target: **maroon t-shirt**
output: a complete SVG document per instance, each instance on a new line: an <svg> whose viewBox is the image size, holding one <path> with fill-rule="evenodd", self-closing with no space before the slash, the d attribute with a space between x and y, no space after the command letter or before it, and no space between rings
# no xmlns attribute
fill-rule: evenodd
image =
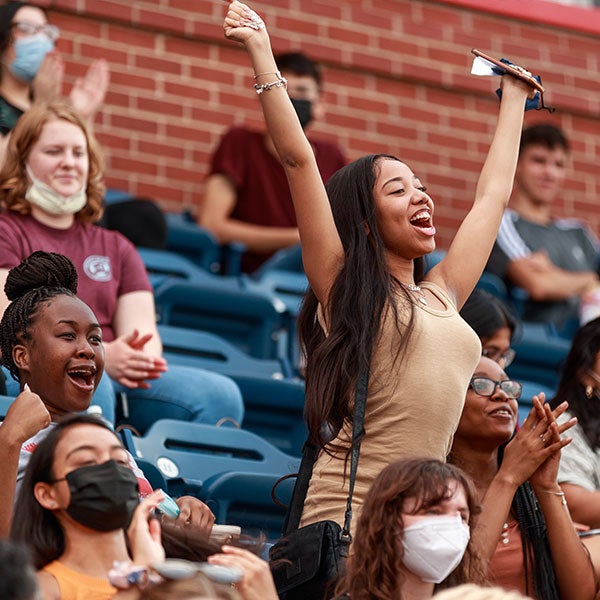
<svg viewBox="0 0 600 600"><path fill-rule="evenodd" d="M263 133L248 130L241 128L232 128L224 135L213 157L210 174L221 174L230 178L236 188L238 200L230 217L244 222L271 227L297 227L296 219L291 196L285 172L278 159L266 149ZM321 176L324 182L334 173L347 163L339 147L331 143L312 140L312 144ZM250 252L245 252L242 261L242 269L247 272L252 271L268 258L269 254Z"/></svg>
<svg viewBox="0 0 600 600"><path fill-rule="evenodd" d="M91 307L102 328L104 341L112 341L115 337L112 325L118 299L121 295L135 291L153 291L145 267L135 247L120 233L77 221L69 229L57 229L44 225L30 216L25 216L9 211L0 215L0 268L11 269L36 250L60 253L71 259L78 272L78 296Z"/></svg>

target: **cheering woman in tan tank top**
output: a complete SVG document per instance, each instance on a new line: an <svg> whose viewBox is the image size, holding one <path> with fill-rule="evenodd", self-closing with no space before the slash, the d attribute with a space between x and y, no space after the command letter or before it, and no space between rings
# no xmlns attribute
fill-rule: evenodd
<svg viewBox="0 0 600 600"><path fill-rule="evenodd" d="M359 510L370 484L382 468L400 458L418 457L445 460L458 424L469 380L481 354L480 340L457 313L473 289L485 265L511 191L525 103L531 88L513 77L503 76L503 94L495 134L478 182L474 203L459 229L445 258L422 278L422 257L435 250L434 203L424 184L405 162L386 154L364 156L338 171L324 187L312 150L302 130L274 60L267 31L259 16L239 1L231 2L224 24L226 36L245 45L254 70L258 95L269 131L287 175L299 226L304 267L310 284L299 320L300 339L306 358L306 414L311 440L323 447L314 467L300 525L331 518L342 525L348 484L345 462L351 445L354 389L359 374L370 370L364 430L352 507Z"/></svg>

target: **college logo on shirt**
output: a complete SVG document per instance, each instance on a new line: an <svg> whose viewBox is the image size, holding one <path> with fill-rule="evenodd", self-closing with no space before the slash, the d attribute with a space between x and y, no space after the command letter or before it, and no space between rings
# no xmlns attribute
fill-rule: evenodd
<svg viewBox="0 0 600 600"><path fill-rule="evenodd" d="M112 274L110 260L108 256L94 255L90 255L85 260L83 264L84 271L89 278L96 281L106 282L112 280Z"/></svg>

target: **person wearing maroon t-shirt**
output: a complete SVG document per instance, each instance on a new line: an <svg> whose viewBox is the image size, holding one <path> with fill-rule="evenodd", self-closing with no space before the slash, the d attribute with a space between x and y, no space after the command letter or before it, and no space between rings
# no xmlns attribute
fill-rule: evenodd
<svg viewBox="0 0 600 600"><path fill-rule="evenodd" d="M277 250L299 242L297 223L285 172L279 160L271 138L267 133L234 127L224 135L212 159L211 170L206 182L203 202L199 217L199 224L212 232L221 243L242 242L248 250L242 257L242 271L252 272ZM288 92L303 128L324 115L321 100L321 74L315 64L302 53L294 52L278 55L277 64L287 82ZM343 153L334 143L310 139L323 181L327 181L329 177L346 163Z"/></svg>
<svg viewBox="0 0 600 600"><path fill-rule="evenodd" d="M80 115L67 103L55 102L48 105L34 106L22 116L12 133L5 162L0 173L0 206L6 210L0 217L0 286L4 285L8 271L37 249L59 253L71 259L77 269L80 295L95 313L103 330L107 375L94 398L94 403L102 406L104 416L110 420L114 417L115 392L126 391L131 420L141 429L145 429L156 419L155 412L160 409L160 416L213 424L224 418L240 423L243 417L243 401L237 385L229 378L205 370L173 366L167 369L156 324L153 292L140 256L130 242L117 232L102 229L92 224L101 214L103 183L102 165L98 146ZM1 293L0 313L4 311L8 299ZM7 392L11 394L11 381L7 381Z"/></svg>

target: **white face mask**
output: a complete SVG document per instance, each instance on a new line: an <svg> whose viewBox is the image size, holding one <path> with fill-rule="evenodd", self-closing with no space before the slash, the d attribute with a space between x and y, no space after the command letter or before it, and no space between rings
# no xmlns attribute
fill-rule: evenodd
<svg viewBox="0 0 600 600"><path fill-rule="evenodd" d="M25 195L26 200L49 214L56 215L74 214L84 208L87 203L86 187L85 183L81 189L71 196L65 197L35 178L27 164L26 170L32 182Z"/></svg>
<svg viewBox="0 0 600 600"><path fill-rule="evenodd" d="M464 554L470 538L469 527L462 520L460 516L433 516L422 520L405 528L403 535L403 542L404 550L403 563L407 569L426 582L440 583L458 566Z"/></svg>

